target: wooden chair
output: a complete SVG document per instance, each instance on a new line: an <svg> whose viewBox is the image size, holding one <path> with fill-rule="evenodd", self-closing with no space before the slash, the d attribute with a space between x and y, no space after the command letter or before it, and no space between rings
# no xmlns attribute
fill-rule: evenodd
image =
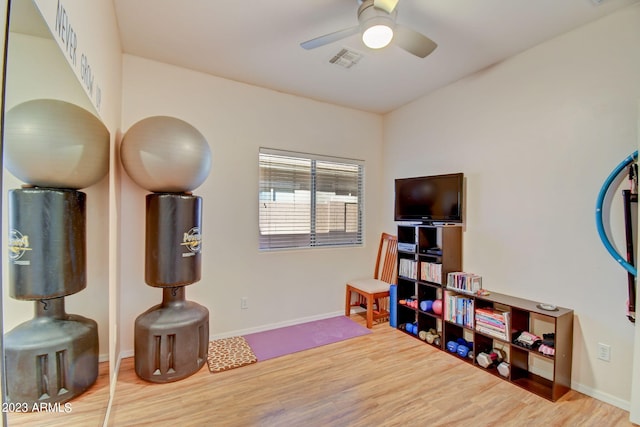
<svg viewBox="0 0 640 427"><path fill-rule="evenodd" d="M397 237L386 233L382 233L379 246L373 278L368 278L349 281L346 286L345 316L350 316L352 306L358 306L366 308L366 324L367 328L371 328L374 320L384 319L389 317L389 303L390 285L396 282L397 274ZM352 303L352 292L357 294L356 301Z"/></svg>

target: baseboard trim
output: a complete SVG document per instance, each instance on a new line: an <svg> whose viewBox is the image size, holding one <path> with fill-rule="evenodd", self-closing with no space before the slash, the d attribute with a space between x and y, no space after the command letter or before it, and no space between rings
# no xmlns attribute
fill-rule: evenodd
<svg viewBox="0 0 640 427"><path fill-rule="evenodd" d="M572 382L571 387L572 389L595 399L599 400L617 407L626 411L630 411L630 401L625 400L604 392L591 388L579 383Z"/></svg>

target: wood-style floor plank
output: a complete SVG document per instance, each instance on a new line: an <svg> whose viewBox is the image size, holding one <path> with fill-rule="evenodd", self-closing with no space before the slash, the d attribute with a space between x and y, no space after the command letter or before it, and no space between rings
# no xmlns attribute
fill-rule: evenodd
<svg viewBox="0 0 640 427"><path fill-rule="evenodd" d="M108 362L99 363L98 378L94 384L83 394L68 402L68 412L65 412L64 404L61 404L60 412L48 412L44 410L41 412L19 413L7 413L7 422L10 427L16 426L39 427L45 426L50 427L64 427L69 426L96 427L103 426L109 398L109 387Z"/></svg>
<svg viewBox="0 0 640 427"><path fill-rule="evenodd" d="M625 411L572 390L557 402L553 403L433 348L383 323L374 326L372 334L261 362L229 371L211 374L206 366L189 378L170 384L151 384L136 377L132 358L122 360L109 422L109 426L288 426L449 426L454 425L475 426L632 426ZM363 324L363 318L355 313L351 318Z"/></svg>
<svg viewBox="0 0 640 427"><path fill-rule="evenodd" d="M574 391L553 403L534 395L405 335L384 324L374 325L373 334L262 362L227 372L210 374L206 367L187 379L169 384L150 384L135 376L132 358L122 360L109 426L298 426L393 426L416 425L445 426L455 425L496 426L631 426L627 412ZM108 365L102 362L98 380L87 392L73 400L71 413L8 413L9 426L102 426L108 398ZM353 315L353 319L365 324L361 316Z"/></svg>

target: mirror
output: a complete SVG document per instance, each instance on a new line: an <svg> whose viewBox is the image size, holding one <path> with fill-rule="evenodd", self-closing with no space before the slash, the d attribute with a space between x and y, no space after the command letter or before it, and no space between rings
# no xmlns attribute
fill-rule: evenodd
<svg viewBox="0 0 640 427"><path fill-rule="evenodd" d="M79 190L86 194L86 288L65 298L65 312L96 320L98 327L99 351L99 364L97 380L86 392L59 406L49 406L46 411L23 413L18 407L16 412L8 412L7 417L8 425L43 425L59 421L67 425L102 425L105 416L109 398L109 370L108 366L109 346L109 261L108 236L109 188L108 176L104 176L97 184ZM8 42L5 102L5 113L17 105L33 99L54 99L71 103L99 116L52 36L32 0L11 0ZM4 334L34 317L34 302L14 299L9 293L7 268L2 268ZM10 173L5 167L3 171L2 207L3 263L7 266L8 254L8 243L7 194L10 189L17 189L25 184ZM7 379L15 373L7 371Z"/></svg>

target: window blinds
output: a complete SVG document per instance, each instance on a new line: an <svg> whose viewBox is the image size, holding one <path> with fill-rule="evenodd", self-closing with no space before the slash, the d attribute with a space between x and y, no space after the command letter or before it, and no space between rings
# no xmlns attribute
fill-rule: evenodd
<svg viewBox="0 0 640 427"><path fill-rule="evenodd" d="M364 164L360 161L267 149L260 149L259 158L259 249L273 249L319 247L347 245L357 245L362 243L363 193Z"/></svg>

